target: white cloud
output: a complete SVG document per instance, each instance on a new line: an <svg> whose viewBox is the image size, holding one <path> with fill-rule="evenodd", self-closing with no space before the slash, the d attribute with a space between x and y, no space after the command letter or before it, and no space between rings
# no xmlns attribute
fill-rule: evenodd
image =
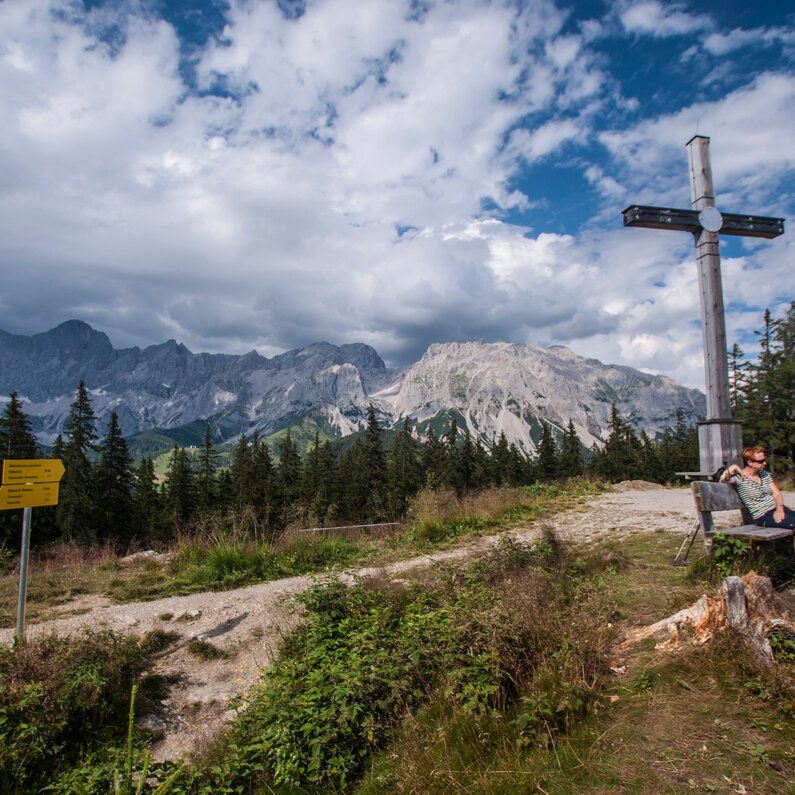
<svg viewBox="0 0 795 795"><path fill-rule="evenodd" d="M272 352L318 340L369 342L394 363L412 359L434 340L480 338L568 344L577 352L667 373L700 386L698 297L688 236L620 229L618 211L626 201L686 205L688 196L685 140L709 123L716 185L727 208L786 215L792 196L770 188L790 178L795 151L790 131L795 80L787 71L758 75L744 87L713 102L698 102L664 115L622 95L622 86L601 46L612 36L628 43L615 18L566 25L570 12L550 1L456 0L429 3L421 15L411 15L409 0L314 0L299 18L287 19L273 0L231 2L224 34L192 54L201 92L182 82L178 33L139 3L111 4L87 16L70 0L0 2L0 262L0 327L29 334L76 315L107 331L116 344L149 344L174 336L194 350ZM542 201L551 185L520 180L526 165L564 165L584 175L591 224L570 235L506 222L505 213ZM776 242L727 261L727 299L748 306L750 280L758 302L779 300L791 282L789 242ZM621 20L632 36L716 31L709 20L675 5L649 2L621 5ZM740 45L744 36L730 33L706 39L713 52ZM98 34L112 23L122 26L112 45ZM765 279L749 279L750 269L761 267Z"/></svg>
<svg viewBox="0 0 795 795"><path fill-rule="evenodd" d="M638 2L624 3L619 12L621 23L628 32L657 37L663 37L683 35L711 28L713 24L709 16L690 14L683 10L685 4L675 3L663 3L656 0L642 0Z"/></svg>
<svg viewBox="0 0 795 795"><path fill-rule="evenodd" d="M795 31L779 28L761 28L747 29L736 28L727 33L715 32L708 35L704 42L704 48L713 55L720 57L745 47L770 45L780 42L790 46L795 42Z"/></svg>
<svg viewBox="0 0 795 795"><path fill-rule="evenodd" d="M674 201L675 191L680 207L689 195L685 143L697 132L710 136L713 179L720 203L724 191L731 199L725 206L726 211L777 214L768 189L795 167L795 140L789 133L792 122L791 109L795 103L795 76L769 73L761 75L751 83L713 102L696 103L672 114L651 118L628 130L603 133L599 139L609 149L621 171L624 182L639 194L632 201L651 204ZM741 206L741 202L758 205L753 208Z"/></svg>

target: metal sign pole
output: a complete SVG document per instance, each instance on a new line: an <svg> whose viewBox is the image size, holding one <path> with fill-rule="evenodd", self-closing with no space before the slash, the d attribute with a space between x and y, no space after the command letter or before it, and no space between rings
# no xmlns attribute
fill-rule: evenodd
<svg viewBox="0 0 795 795"><path fill-rule="evenodd" d="M20 643L25 641L25 622L27 579L27 575L30 544L31 519L32 511L32 507L25 507L23 512L22 541L20 556L19 594L18 598L16 632L15 641Z"/></svg>

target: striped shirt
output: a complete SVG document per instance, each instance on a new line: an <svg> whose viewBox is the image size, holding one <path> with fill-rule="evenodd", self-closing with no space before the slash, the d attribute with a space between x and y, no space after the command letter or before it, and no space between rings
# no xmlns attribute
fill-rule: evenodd
<svg viewBox="0 0 795 795"><path fill-rule="evenodd" d="M761 483L757 483L753 480L739 473L733 476L733 483L741 500L754 519L758 519L777 507L772 489L773 478L768 472L763 470L759 472Z"/></svg>

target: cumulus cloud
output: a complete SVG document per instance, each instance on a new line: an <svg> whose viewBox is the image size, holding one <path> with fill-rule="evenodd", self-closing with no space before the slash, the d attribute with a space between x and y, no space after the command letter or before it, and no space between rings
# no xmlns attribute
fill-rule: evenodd
<svg viewBox="0 0 795 795"><path fill-rule="evenodd" d="M414 360L433 341L476 339L568 344L579 353L670 374L691 385L701 383L698 299L689 237L620 228L619 210L627 203L688 205L685 141L709 121L716 186L727 209L786 215L793 202L791 112L795 83L790 69L759 69L741 86L722 92L717 78L709 100L686 100L664 111L630 96L605 47L653 36L696 48L696 34L708 33L699 58L731 53L757 40L787 42L793 33L784 23L746 31L692 12L686 4L625 3L607 20L595 20L553 0L453 0L446 2L312 0L297 14L285 14L275 0L232 0L216 33L192 43L147 0L101 4L88 11L71 0L0 2L0 263L0 327L20 334L40 331L77 316L108 332L115 345L150 344L174 337L194 350L273 353L319 340L371 343L394 366ZM744 276L761 266L766 276L752 301L780 306L788 281L789 243L752 245L727 263L727 298L742 316L730 316L731 328L745 329L752 313ZM566 230L546 224L541 210L556 209L557 175L576 174L580 218Z"/></svg>

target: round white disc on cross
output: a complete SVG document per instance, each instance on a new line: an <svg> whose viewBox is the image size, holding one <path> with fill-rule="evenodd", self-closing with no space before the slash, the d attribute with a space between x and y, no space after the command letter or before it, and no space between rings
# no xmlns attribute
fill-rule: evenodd
<svg viewBox="0 0 795 795"><path fill-rule="evenodd" d="M699 213L699 222L704 230L713 233L719 232L723 224L723 217L716 207L709 206L702 209Z"/></svg>

